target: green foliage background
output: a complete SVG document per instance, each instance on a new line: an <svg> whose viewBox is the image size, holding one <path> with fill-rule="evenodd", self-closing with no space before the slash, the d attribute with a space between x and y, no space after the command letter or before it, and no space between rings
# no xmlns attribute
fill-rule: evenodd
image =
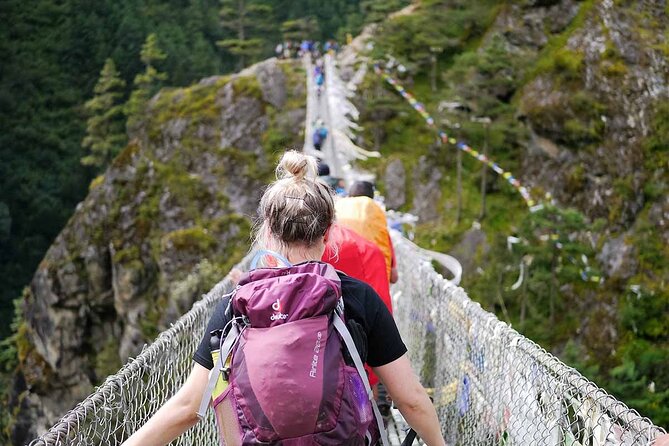
<svg viewBox="0 0 669 446"><path fill-rule="evenodd" d="M219 15L221 5L218 0L101 0L93 2L81 0L1 0L0 9L3 24L0 31L0 183L0 339L10 334L9 324L13 310L12 300L18 297L47 249L72 213L76 204L86 196L89 182L99 173L92 167L82 167L79 160L86 154L81 144L85 134L87 116L83 104L93 96L93 90L106 58L112 58L126 85L125 100L130 95L135 77L146 69L139 56L142 45L149 33L155 33L159 47L168 57L156 63L155 69L168 75L162 85L185 86L204 77L229 72L237 67L237 57L216 46L217 41L236 37L232 31L221 26ZM309 18L316 22L316 32L311 38L322 39L344 36L346 32L357 33L370 13L370 19L377 19L381 1L337 0L267 0L274 12L270 26L262 33L263 49L252 62L271 55L276 44L281 38L281 24L288 20ZM396 0L389 4L399 7L408 2Z"/></svg>
<svg viewBox="0 0 669 446"><path fill-rule="evenodd" d="M644 159L644 206L639 214L621 219L622 204L634 196L625 178L614 180L614 204L605 218L587 219L582 210L551 206L538 213L529 213L520 196L502 179L490 172L487 178L487 214L479 220L481 197L481 164L467 156L463 157L463 206L461 223L455 220L455 148L437 143L435 132L427 127L423 119L388 85L371 73L365 80L358 102L366 144L382 151L383 159L365 162L381 179L390 160L401 159L407 171L407 201L401 210L412 211L412 177L419 155L441 171L441 199L433 205L440 211L438 221L416 227L416 240L422 246L451 253L478 220L489 249L467 254L475 263L461 284L469 296L595 382L660 426L669 426L669 294L667 270L669 251L660 232L653 229L649 212L669 191L667 176L669 156L669 106L658 100L649 123L652 130L639 149ZM548 42L535 52L510 48L492 25L498 16L513 7L522 8L538 2L425 0L410 14L382 23L370 56L385 62L389 53L407 68L409 72L393 74L422 102L440 127L480 151L485 139L485 126L468 120L472 115L492 117L489 133L490 156L505 169L522 177L528 138L527 127L518 117L523 88L540 75L553 80L553 88L570 92L569 100L561 109L531 108L524 111L535 131L573 152L592 151L607 138L600 117L616 106L584 89L584 55L565 46L569 38L595 10L595 1L580 1L578 12L565 28L548 35ZM596 256L606 241L622 234L631 234L625 244L637 247L633 259L639 262L638 274L630 278L608 277L601 285L597 280L601 273ZM596 71L598 76L619 76L628 68L608 49ZM579 163L567 179L564 189L574 194L582 189L587 167ZM442 100L465 102L471 109L470 116L438 109ZM619 7L642 22L641 6L633 2L618 2ZM519 278L521 261L525 266L524 284L515 290L510 287ZM525 240L509 249L506 238L511 234ZM386 197L392 193L382 181L379 186ZM545 7L559 2L547 0ZM534 196L543 195L538 186ZM551 120L560 124L550 128Z"/></svg>

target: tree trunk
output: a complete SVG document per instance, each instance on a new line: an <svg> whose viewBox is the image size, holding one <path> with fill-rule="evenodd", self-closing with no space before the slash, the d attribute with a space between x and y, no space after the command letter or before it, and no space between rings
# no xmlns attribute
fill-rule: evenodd
<svg viewBox="0 0 669 446"><path fill-rule="evenodd" d="M521 306L520 315L520 328L524 329L525 320L526 316L527 300L527 285L529 281L529 277L530 273L529 268L529 264L525 264L525 259L522 264L526 269L524 279L522 286Z"/></svg>
<svg viewBox="0 0 669 446"><path fill-rule="evenodd" d="M238 8L238 38L241 42L245 42L245 25L244 21L245 17L245 0L238 0L237 4ZM244 68L246 65L245 55L242 53L239 57L240 70Z"/></svg>
<svg viewBox="0 0 669 446"><path fill-rule="evenodd" d="M481 177L481 194L482 200L481 209L479 217L479 220L481 220L485 217L486 213L486 180L488 165L484 164L482 168ZM483 153L487 160L488 153L489 133L489 124L486 124L485 131L485 137L484 142Z"/></svg>
<svg viewBox="0 0 669 446"><path fill-rule="evenodd" d="M457 152L456 156L457 164L457 202L456 221L458 225L461 221L462 207L462 150L456 147Z"/></svg>
<svg viewBox="0 0 669 446"><path fill-rule="evenodd" d="M431 73L430 78L431 90L432 92L436 92L437 88L436 81L437 64L437 60L436 55L432 54L431 57Z"/></svg>
<svg viewBox="0 0 669 446"><path fill-rule="evenodd" d="M551 327L555 326L554 325L555 319L555 297L557 281L556 273L557 261L556 248L554 243L553 246L553 251L551 263L551 279L549 295L549 309L550 313L549 318Z"/></svg>

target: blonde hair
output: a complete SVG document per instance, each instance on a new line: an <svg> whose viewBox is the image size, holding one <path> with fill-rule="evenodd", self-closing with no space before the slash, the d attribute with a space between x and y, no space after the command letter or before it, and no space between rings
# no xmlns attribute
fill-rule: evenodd
<svg viewBox="0 0 669 446"><path fill-rule="evenodd" d="M334 199L330 188L317 177L317 162L315 158L296 151L290 150L283 155L276 169L276 181L269 186L262 196L258 210L258 221L256 225L256 246L281 252L287 247L295 245L311 248L324 235L335 219Z"/></svg>

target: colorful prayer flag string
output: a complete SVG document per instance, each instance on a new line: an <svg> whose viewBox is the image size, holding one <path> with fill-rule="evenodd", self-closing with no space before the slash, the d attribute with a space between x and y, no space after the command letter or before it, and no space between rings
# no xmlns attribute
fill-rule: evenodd
<svg viewBox="0 0 669 446"><path fill-rule="evenodd" d="M494 171L505 179L513 188L517 190L524 200L529 208L532 208L536 203L532 198L528 189L519 182L511 173L504 170L496 163L485 155L475 150L465 143L449 136L442 130L436 129L434 119L426 110L424 105L420 102L400 84L397 80L393 78L377 64L374 64L374 72L379 75L399 93L423 118L426 122L428 126L437 130L438 135L443 143L454 145L459 149L467 153L479 161L487 165Z"/></svg>

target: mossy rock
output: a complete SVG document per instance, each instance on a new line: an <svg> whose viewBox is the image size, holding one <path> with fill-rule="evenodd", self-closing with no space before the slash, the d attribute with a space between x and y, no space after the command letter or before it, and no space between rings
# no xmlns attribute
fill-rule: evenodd
<svg viewBox="0 0 669 446"><path fill-rule="evenodd" d="M93 368L96 378L100 381L109 375L116 373L121 368L122 364L119 355L119 344L117 338L113 337L110 337L107 343L104 344L100 350L94 352L94 356L92 356Z"/></svg>
<svg viewBox="0 0 669 446"><path fill-rule="evenodd" d="M207 252L211 250L217 243L216 239L204 228L196 226L184 229L175 230L164 235L160 241L164 251L168 246L176 251L188 251Z"/></svg>
<svg viewBox="0 0 669 446"><path fill-rule="evenodd" d="M235 79L232 84L233 86L233 90L236 96L245 96L254 98L258 100L262 101L263 99L262 89L258 80L253 74L249 76L240 76Z"/></svg>
<svg viewBox="0 0 669 446"><path fill-rule="evenodd" d="M97 176L90 182L89 187L89 191L91 191L96 188L100 186L104 181L105 177L103 174Z"/></svg>
<svg viewBox="0 0 669 446"><path fill-rule="evenodd" d="M121 168L125 167L129 165L133 162L135 155L139 153L140 149L139 144L135 141L131 141L119 154L112 162L112 166L116 168Z"/></svg>
<svg viewBox="0 0 669 446"><path fill-rule="evenodd" d="M139 247L136 245L131 245L119 250L115 252L112 259L114 263L127 264L133 261L137 261L141 258Z"/></svg>

